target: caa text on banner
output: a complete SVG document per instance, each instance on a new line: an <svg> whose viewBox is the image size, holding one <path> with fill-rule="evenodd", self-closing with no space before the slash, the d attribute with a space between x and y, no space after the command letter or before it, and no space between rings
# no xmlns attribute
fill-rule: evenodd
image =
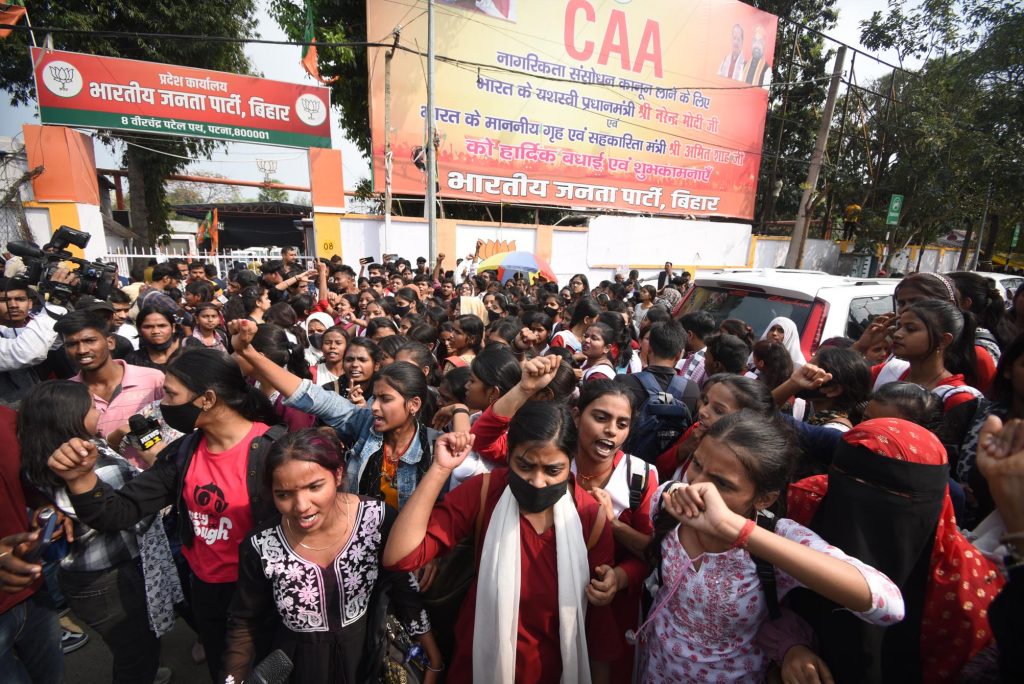
<svg viewBox="0 0 1024 684"><path fill-rule="evenodd" d="M174 65L31 48L41 123L93 128L125 130L296 147L330 147L329 89Z"/></svg>
<svg viewBox="0 0 1024 684"><path fill-rule="evenodd" d="M684 215L753 217L777 24L776 17L734 0L652 0L628 3L590 0L513 0L486 4L488 11L435 2L436 55L490 66L479 67L436 60L436 124L440 140L438 174L442 197ZM398 50L392 63L393 191L399 194L424 194L425 174L412 162L417 147L424 145L426 93L420 56ZM384 50L370 50L370 60L374 179L378 192L384 187ZM368 36L387 35L410 14L410 0L367 0ZM426 19L402 25L401 44L426 49ZM427 8L423 0L412 11Z"/></svg>

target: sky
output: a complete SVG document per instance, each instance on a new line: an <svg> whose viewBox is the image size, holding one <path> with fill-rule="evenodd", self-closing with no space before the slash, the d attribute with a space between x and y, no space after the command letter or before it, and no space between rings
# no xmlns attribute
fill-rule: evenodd
<svg viewBox="0 0 1024 684"><path fill-rule="evenodd" d="M239 180L263 180L263 175L257 166L257 159L276 160L278 167L274 175L280 182L307 187L309 180L306 155L302 150L240 143L230 143L218 150L211 159L196 160L184 173L214 172ZM265 45L248 45L245 50L257 72L267 78L289 82L313 84L312 80L300 66L300 48L293 46ZM866 20L876 11L884 11L888 0L839 0L839 17L837 27L829 33L830 37L861 49L859 22ZM352 190L359 180L370 175L369 163L344 135L336 113L331 117L332 147L342 150L345 190ZM12 107L5 98L0 104L0 136L18 136L23 124L37 122L35 107ZM268 0L258 0L258 31L260 38L271 40L287 40L286 36L268 13ZM860 56L856 64L857 82L862 83L889 72L887 67ZM118 167L122 153L96 143L97 166L108 168ZM878 57L892 64L897 64L895 53L878 53ZM241 187L242 196L254 197L259 190ZM54 45L60 50L59 36ZM427 21L422 14L418 21Z"/></svg>

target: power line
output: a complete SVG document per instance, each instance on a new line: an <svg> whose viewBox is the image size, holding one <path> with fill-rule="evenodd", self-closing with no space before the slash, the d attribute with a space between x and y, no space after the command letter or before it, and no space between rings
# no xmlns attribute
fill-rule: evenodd
<svg viewBox="0 0 1024 684"><path fill-rule="evenodd" d="M275 40L218 36L141 32L109 31L47 27L0 24L0 28L17 30L23 32L36 31L48 33L124 39L205 41L238 44L259 44L298 47L314 45L318 48L348 48L359 47L392 49L394 44L374 41L344 41L336 42ZM455 65L467 65L476 68L530 77L536 79L567 83L583 86L603 86L609 88L632 90L626 87L580 81L567 78L521 71L498 65L454 58L443 55L435 55L436 60ZM785 86L785 81L766 86L747 84L724 86L697 85L689 86L669 86L660 89L680 91L698 90L702 91L734 91ZM396 49L424 58L426 53L418 49L399 44ZM794 82L789 85L817 82L824 79L817 78Z"/></svg>
<svg viewBox="0 0 1024 684"><path fill-rule="evenodd" d="M912 76L918 76L917 72L908 70L903 67L891 64L880 58L874 55L847 44L805 24L793 20L787 17L779 16L779 20L830 41L836 44L845 46L852 51L871 59L891 69L900 71Z"/></svg>

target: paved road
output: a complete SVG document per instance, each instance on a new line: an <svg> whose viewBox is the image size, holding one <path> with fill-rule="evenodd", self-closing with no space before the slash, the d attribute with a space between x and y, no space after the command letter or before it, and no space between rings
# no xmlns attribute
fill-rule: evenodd
<svg viewBox="0 0 1024 684"><path fill-rule="evenodd" d="M161 654L162 665L172 668L173 674L172 683L185 684L210 684L210 679L205 664L197 665L192 662L191 649L196 636L185 623L179 619L173 630L163 637ZM86 628L91 638L86 646L65 657L67 684L99 684L111 681L112 661L110 652L97 634Z"/></svg>

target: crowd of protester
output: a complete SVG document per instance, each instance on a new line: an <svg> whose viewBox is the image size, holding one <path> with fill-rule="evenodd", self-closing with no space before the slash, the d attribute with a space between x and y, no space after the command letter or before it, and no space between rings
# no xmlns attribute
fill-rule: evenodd
<svg viewBox="0 0 1024 684"><path fill-rule="evenodd" d="M362 263L359 273L336 258L301 264L293 247L280 257L222 273L200 260L157 262L101 300L84 294L62 307L48 301L13 268L0 283L0 487L0 672L4 682L62 682L64 653L83 645L75 621L89 626L111 650L113 682L166 683L173 675L161 662L161 640L181 618L194 633L193 656L217 683L255 682L254 667L277 649L292 662L291 682L377 682L405 668L425 682L1024 682L1024 338L1019 328L1024 286L1006 311L993 283L973 273L910 274L896 286L895 313L876 318L858 339L823 339L809 357L795 322L778 316L763 330L681 306L691 285L667 267L654 285L624 272L594 286L580 273L559 284L521 273L503 283L468 259L451 272L423 259ZM45 541L40 530L51 511L57 523ZM73 285L74 275L59 270L52 278Z"/></svg>

